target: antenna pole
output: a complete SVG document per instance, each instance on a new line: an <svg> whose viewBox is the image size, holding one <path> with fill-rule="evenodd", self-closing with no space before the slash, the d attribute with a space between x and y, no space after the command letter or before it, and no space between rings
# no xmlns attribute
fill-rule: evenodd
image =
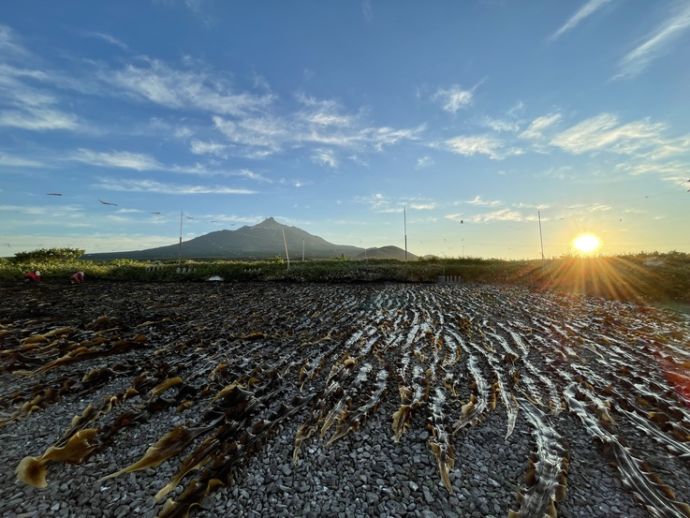
<svg viewBox="0 0 690 518"><path fill-rule="evenodd" d="M407 244L407 240L406 221L406 205L404 208L404 233L405 253L405 261L409 260L408 259Z"/></svg>
<svg viewBox="0 0 690 518"><path fill-rule="evenodd" d="M285 233L284 229L282 229L282 233L283 237L285 250L287 262L287 270L290 270L290 261L288 249L286 239Z"/></svg>
<svg viewBox="0 0 690 518"><path fill-rule="evenodd" d="M183 222L183 211L181 211L180 214L180 229L179 233L178 254L178 265L181 264L181 250L182 242Z"/></svg>
<svg viewBox="0 0 690 518"><path fill-rule="evenodd" d="M543 240L542 233L541 220L540 211L538 208L538 212L539 232L540 236L541 254L542 261L544 262L545 258L544 259Z"/></svg>

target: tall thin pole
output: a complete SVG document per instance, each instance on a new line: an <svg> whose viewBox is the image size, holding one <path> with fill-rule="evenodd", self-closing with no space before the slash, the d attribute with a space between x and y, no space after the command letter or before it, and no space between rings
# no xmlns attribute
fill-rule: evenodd
<svg viewBox="0 0 690 518"><path fill-rule="evenodd" d="M538 210L539 231L540 236L541 254L542 261L546 260L545 259L544 257L543 242L542 232L541 223L540 210Z"/></svg>
<svg viewBox="0 0 690 518"><path fill-rule="evenodd" d="M180 229L179 234L178 255L178 265L181 264L181 252L182 242L183 222L183 211L181 211L180 214Z"/></svg>
<svg viewBox="0 0 690 518"><path fill-rule="evenodd" d="M305 261L305 240L303 240L302 245L302 263L306 262Z"/></svg>
<svg viewBox="0 0 690 518"><path fill-rule="evenodd" d="M287 270L291 269L290 268L290 261L288 249L286 239L285 233L284 229L282 229L282 233L284 242L286 256L287 262Z"/></svg>
<svg viewBox="0 0 690 518"><path fill-rule="evenodd" d="M404 233L405 253L405 260L406 262L408 258L407 245L407 240L406 221L406 207L404 207Z"/></svg>

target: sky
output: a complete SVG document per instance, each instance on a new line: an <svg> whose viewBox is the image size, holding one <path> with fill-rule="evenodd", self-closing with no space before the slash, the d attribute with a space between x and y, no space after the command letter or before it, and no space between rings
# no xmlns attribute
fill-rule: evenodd
<svg viewBox="0 0 690 518"><path fill-rule="evenodd" d="M676 250L690 252L690 4L689 0L584 0L572 2L497 0L418 2L393 0L224 2L220 0L125 0L117 2L27 1L6 3L0 11L0 255L51 246L81 247L89 252L131 250L176 243L182 214L184 240L213 231L255 224L270 216L337 243L368 247L403 244L403 210L406 214L409 251L422 255L528 258L540 256L539 214L546 257L570 253L572 239L584 231L601 236L604 254Z"/></svg>

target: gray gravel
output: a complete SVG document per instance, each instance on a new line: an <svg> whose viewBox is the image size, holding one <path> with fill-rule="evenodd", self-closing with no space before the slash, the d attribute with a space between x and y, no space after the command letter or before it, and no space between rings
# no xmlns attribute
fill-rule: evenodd
<svg viewBox="0 0 690 518"><path fill-rule="evenodd" d="M499 403L495 410L485 413L477 424L464 429L452 437L457 459L450 475L453 492L444 487L426 441L430 438L425 412L415 413L410 427L398 444L392 439L391 417L400 404L395 381L389 389L379 409L358 429L328 447L316 436L304 442L300 459L293 465L292 456L295 434L305 415L299 414L283 423L260 450L236 474L234 482L213 492L193 513L198 516L352 516L371 515L394 516L503 516L518 506L516 495L523 486L528 459L535 446L530 424L520 412L513 434L506 440L506 409ZM160 411L143 424L122 430L113 444L91 456L83 465L49 464L48 489L33 489L15 480L14 468L25 455L39 455L56 440L89 402L96 402L131 385L132 375L116 378L85 397L64 397L61 401L0 428L0 516L152 516L162 508L153 501L153 496L170 478L179 466L180 456L167 461L155 469L141 471L105 481L99 479L139 459L146 449L174 426L194 426L199 417L199 407L178 412L173 408ZM565 411L556 416L548 415L569 454L566 498L556 506L560 515L568 517L647 516L646 511L621 481L619 473L575 416ZM690 474L686 461L668 455L629 423L622 422L616 432L627 439L665 479L670 475L680 501L690 498ZM400 287L377 286L364 288L342 287L341 292L370 301L382 289L429 291L432 287ZM282 296L292 288L261 286L263 301ZM460 400L466 400L470 393L467 372L458 372ZM0 384L3 391L27 382L1 372ZM298 384L291 379L280 398L286 402L299 393ZM238 295L234 290L252 290L252 286L239 288L223 287L228 305ZM105 360L90 360L79 366L79 370L109 364ZM529 353L536 368L545 366L537 353ZM115 313L135 310L121 303L111 309ZM202 301L207 286L191 287ZM253 329L258 322L252 315L246 329ZM278 323L281 329L290 329L290 320ZM511 291L511 296L526 296L524 291ZM182 490L182 485L168 496L175 498ZM489 366L481 357L478 361L483 370ZM146 286L133 286L127 290L147 290ZM78 310L88 314L89 309L83 305ZM285 350L284 341L275 350ZM308 287L316 291L329 287ZM502 293L497 287L492 296ZM11 321L0 318L1 325Z"/></svg>

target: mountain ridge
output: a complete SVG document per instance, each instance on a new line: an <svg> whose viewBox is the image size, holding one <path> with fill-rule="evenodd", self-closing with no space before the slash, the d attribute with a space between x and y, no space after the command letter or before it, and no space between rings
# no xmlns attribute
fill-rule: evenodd
<svg viewBox="0 0 690 518"><path fill-rule="evenodd" d="M84 259L100 261L116 259L165 260L181 258L186 259L263 259L285 255L284 233L290 258L294 260L301 259L303 250L306 259L342 257L364 259L364 248L348 245L343 245L331 243L320 237L309 233L297 227L282 224L270 217L252 226L243 226L235 230L217 230L182 242L182 245L176 244L146 249L120 252L108 252L85 254ZM374 254L369 258L392 258L399 259L404 252L397 247L369 248ZM386 252L374 252L386 249L390 252L391 257L386 257ZM408 253L411 261L417 257Z"/></svg>

